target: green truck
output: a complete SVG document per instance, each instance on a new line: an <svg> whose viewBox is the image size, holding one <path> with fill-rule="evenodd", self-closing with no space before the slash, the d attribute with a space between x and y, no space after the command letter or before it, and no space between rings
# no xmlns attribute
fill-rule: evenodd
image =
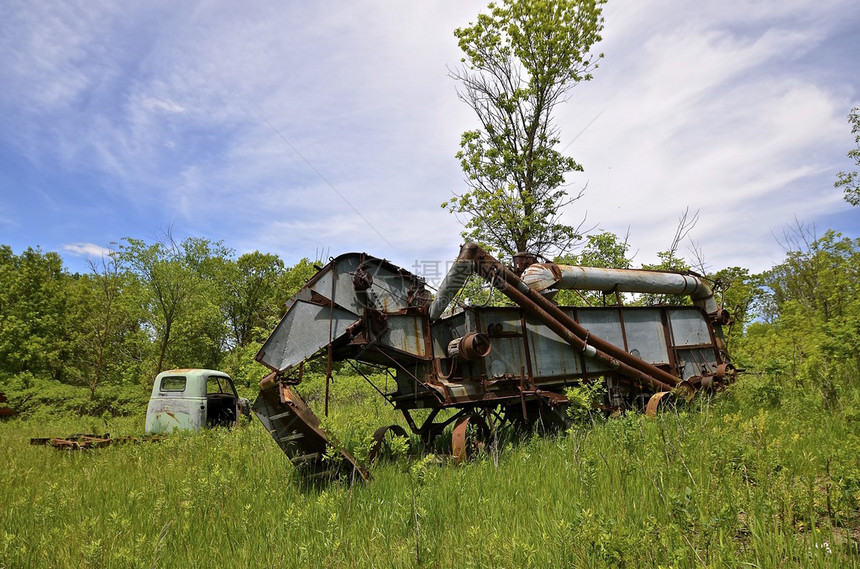
<svg viewBox="0 0 860 569"><path fill-rule="evenodd" d="M145 421L145 434L163 434L178 430L187 430L196 431L204 427L229 426L236 425L241 415L250 416L250 400L238 396L233 380L224 372L206 369L175 369L162 372L155 379Z"/></svg>

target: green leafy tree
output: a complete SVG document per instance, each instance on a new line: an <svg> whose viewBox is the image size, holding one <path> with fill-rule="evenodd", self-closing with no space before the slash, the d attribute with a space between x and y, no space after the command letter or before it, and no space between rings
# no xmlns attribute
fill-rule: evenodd
<svg viewBox="0 0 860 569"><path fill-rule="evenodd" d="M144 289L143 306L148 315L148 323L155 345L154 372L162 371L168 361L185 366L216 367L223 350L227 329L222 314L219 280L223 275L224 264L231 252L220 243L193 237L177 243L168 233L167 239L150 244L140 240L127 237L117 246L116 257L123 267L137 275Z"/></svg>
<svg viewBox="0 0 860 569"><path fill-rule="evenodd" d="M463 132L458 155L469 190L441 204L464 222L463 237L480 243L496 253L512 255L522 250L545 255L553 251L564 251L580 237L577 229L561 222L562 209L582 194L570 196L565 187L565 174L583 170L580 164L554 148L560 143L558 127L553 123L553 113L558 105L568 99L572 87L582 81L590 80L598 58L590 50L601 38L603 0L504 0L499 4L489 3L489 14L480 14L476 22L454 31L464 55L461 68L450 73L459 84L458 96L474 110L480 123L480 128Z"/></svg>
<svg viewBox="0 0 860 569"><path fill-rule="evenodd" d="M844 316L850 305L856 303L860 289L860 240L851 240L832 230L828 230L820 238L799 228L791 243L784 262L767 271L764 276L764 284L768 287L769 307L771 319L780 316L782 307L791 302L796 302L806 308L810 314L818 315L825 321Z"/></svg>
<svg viewBox="0 0 860 569"><path fill-rule="evenodd" d="M820 238L799 227L788 244L785 260L761 275L764 290L761 320L750 324L738 351L744 365L757 369L816 381L819 386L832 385L835 379L855 381L860 377L860 239L849 239L834 231L828 231Z"/></svg>
<svg viewBox="0 0 860 569"><path fill-rule="evenodd" d="M845 201L855 206L860 205L860 175L856 170L849 172L840 171L837 175L837 179L833 186L843 189ZM848 117L852 127L852 132L855 136L855 143L856 147L848 152L848 157L854 161L855 166L860 167L860 107L853 107Z"/></svg>
<svg viewBox="0 0 860 569"><path fill-rule="evenodd" d="M237 260L224 265L226 270L224 283L226 287L225 304L225 311L230 329L231 339L235 346L245 346L254 341L260 341L259 332L254 336L255 331L270 329L279 315L278 297L280 280L284 272L284 263L277 255L255 252L243 254Z"/></svg>
<svg viewBox="0 0 860 569"><path fill-rule="evenodd" d="M231 334L232 347L228 355L228 365L231 375L249 386L271 371L255 361L254 357L265 339L285 313L286 303L316 272L313 262L303 259L294 266L286 268L282 260L276 255L253 252L241 256L232 266L233 273L228 282L228 291L226 307Z"/></svg>
<svg viewBox="0 0 860 569"><path fill-rule="evenodd" d="M190 309L178 323L179 337L171 353L173 360L184 365L219 368L229 345L229 323L225 317L226 291L224 284L230 280L229 270L234 252L219 241L213 241L203 238L187 238L179 244L184 254L184 263L191 272L194 291L190 299Z"/></svg>
<svg viewBox="0 0 860 569"><path fill-rule="evenodd" d="M141 287L134 275L121 271L113 257L103 257L99 262L89 261L90 273L78 276L71 291L70 314L74 324L70 334L74 357L69 360L68 364L76 378L74 382L88 387L91 401L95 396L96 388L103 383L115 384L139 378L148 343L142 326L144 315L140 308Z"/></svg>
<svg viewBox="0 0 860 569"><path fill-rule="evenodd" d="M15 256L10 247L3 245L0 249L0 371L12 375L23 372L29 372L36 376L64 380L64 363L69 355L67 337L67 308L69 275L64 271L61 258L54 252L43 253L39 248L30 248Z"/></svg>
<svg viewBox="0 0 860 569"><path fill-rule="evenodd" d="M614 233L606 231L598 231L600 232L586 236L586 242L579 254L572 256L573 264L585 266L605 268L629 268L633 261L628 257L629 245L626 235L623 239Z"/></svg>
<svg viewBox="0 0 860 569"><path fill-rule="evenodd" d="M717 303L730 312L733 317L733 322L730 327L723 329L729 348L733 347L735 338L742 336L748 324L758 316L760 312L764 295L763 278L760 274L750 274L748 269L740 267L727 267L716 272L709 277L715 282L714 290Z"/></svg>
<svg viewBox="0 0 860 569"><path fill-rule="evenodd" d="M279 295L277 299L281 317L285 312L285 305L288 300L297 293L306 282L317 273L316 265L321 265L322 261L313 262L307 258L303 258L295 265L287 270L281 277L279 285Z"/></svg>

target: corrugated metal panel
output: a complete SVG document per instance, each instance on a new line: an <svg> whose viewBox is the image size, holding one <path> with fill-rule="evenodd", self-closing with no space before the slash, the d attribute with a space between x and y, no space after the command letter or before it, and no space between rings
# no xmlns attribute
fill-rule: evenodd
<svg viewBox="0 0 860 569"><path fill-rule="evenodd" d="M692 346L712 343L710 332L710 328L702 316L701 312L692 308L671 308L667 310L674 343L676 347L683 346Z"/></svg>
<svg viewBox="0 0 860 569"><path fill-rule="evenodd" d="M623 314L625 328L627 339L628 351L635 354L638 352L640 358L652 364L669 362L669 355L666 343L666 337L660 313L662 309L654 308L655 309L631 310L625 310Z"/></svg>
<svg viewBox="0 0 860 569"><path fill-rule="evenodd" d="M615 310L582 308L574 310L568 308L566 312L578 320L580 324L595 336L603 339L615 345L624 348L624 337L618 311ZM589 358L586 363L586 371L590 373L609 371L609 368Z"/></svg>
<svg viewBox="0 0 860 569"><path fill-rule="evenodd" d="M535 380L539 382L544 377L573 377L581 373L580 356L570 345L541 323L527 319L527 336L529 344L530 357Z"/></svg>
<svg viewBox="0 0 860 569"><path fill-rule="evenodd" d="M336 338L345 333L347 327L357 321L356 315L342 309L323 306L302 301L297 301L264 344L258 355L259 361L275 370L283 370L296 365L328 344L330 338ZM330 327L329 319L332 314L334 320Z"/></svg>
<svg viewBox="0 0 860 569"><path fill-rule="evenodd" d="M427 356L424 339L423 316L415 316L392 315L388 317L387 323L388 331L383 334L379 340L380 345L391 347L398 350L421 357Z"/></svg>
<svg viewBox="0 0 860 569"><path fill-rule="evenodd" d="M487 375L491 378L499 378L505 375L519 377L528 370L525 353L525 339L522 335L522 327L519 309L501 308L491 308L478 311L481 322L481 331L489 336L492 344L491 352L485 359Z"/></svg>
<svg viewBox="0 0 860 569"><path fill-rule="evenodd" d="M716 369L715 355L712 346L695 348L684 349L678 350L678 358L683 367L681 375L683 379L688 379L693 376L712 374Z"/></svg>

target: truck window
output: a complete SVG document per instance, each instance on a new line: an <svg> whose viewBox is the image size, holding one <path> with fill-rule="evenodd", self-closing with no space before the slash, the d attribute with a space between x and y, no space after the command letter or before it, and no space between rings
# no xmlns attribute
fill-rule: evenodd
<svg viewBox="0 0 860 569"><path fill-rule="evenodd" d="M165 392L181 392L185 390L186 384L186 378L183 376L170 376L162 379L160 387L160 391Z"/></svg>
<svg viewBox="0 0 860 569"><path fill-rule="evenodd" d="M217 393L233 395L233 391L230 386L228 379L223 377L209 377L207 380L207 394L219 394Z"/></svg>

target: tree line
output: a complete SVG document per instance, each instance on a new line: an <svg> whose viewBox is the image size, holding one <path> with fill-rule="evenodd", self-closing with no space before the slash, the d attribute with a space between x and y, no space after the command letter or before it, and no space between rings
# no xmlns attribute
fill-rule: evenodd
<svg viewBox="0 0 860 569"><path fill-rule="evenodd" d="M157 372L174 367L198 367L223 369L249 381L261 377L264 369L252 360L256 350L283 313L285 303L315 271L307 258L288 268L278 256L257 251L238 256L220 242L191 237L179 242L168 236L153 243L128 237L115 244L113 253L90 263L88 273L68 273L58 254L30 247L17 256L8 245L0 245L0 380L39 378L88 388L92 398L100 385L146 384Z"/></svg>
<svg viewBox="0 0 860 569"><path fill-rule="evenodd" d="M101 386L146 386L159 371L176 367L221 368L249 386L267 372L252 358L284 312L286 302L315 272L313 263L305 258L290 268L276 255L257 251L239 256L219 242L193 237L178 242L169 237L152 243L128 237L118 242L110 255L91 263L87 273L68 273L58 254L30 247L17 256L8 245L0 245L0 383L11 392L32 379L87 388L91 399ZM731 353L737 366L758 373L812 381L823 388L836 390L845 381L855 381L860 375L860 241L829 230L819 237L809 228L799 227L785 236L786 260L757 275L742 267L725 268L707 275L714 282L721 304L735 314L735 323L726 330ZM608 231L589 235L579 252L555 258L560 262L609 267L632 267L627 241ZM595 305L616 300L593 294L562 290L558 299L562 303ZM662 263L642 267L685 271L691 267L673 249L659 254ZM681 298L641 296L632 302L647 304L685 301Z"/></svg>

